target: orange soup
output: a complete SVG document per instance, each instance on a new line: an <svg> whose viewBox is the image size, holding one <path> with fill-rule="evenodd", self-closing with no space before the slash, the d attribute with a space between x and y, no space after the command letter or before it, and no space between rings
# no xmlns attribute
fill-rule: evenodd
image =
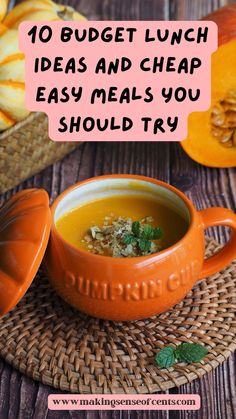
<svg viewBox="0 0 236 419"><path fill-rule="evenodd" d="M57 220L56 225L58 231L67 241L77 247L88 250L87 245L84 240L84 238L91 227L96 226L100 227L104 224L104 219L115 219L119 217L130 218L134 221L140 221L146 217L150 217L153 227L160 227L162 231L162 236L158 241L161 250L162 250L172 245L182 238L188 228L188 223L184 217L176 210L168 206L153 199L138 195L130 196L119 196L108 197L85 204L67 213Z"/></svg>

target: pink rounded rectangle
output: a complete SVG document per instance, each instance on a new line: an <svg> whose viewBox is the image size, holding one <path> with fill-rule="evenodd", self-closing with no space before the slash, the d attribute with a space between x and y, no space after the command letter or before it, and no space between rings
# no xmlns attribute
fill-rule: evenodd
<svg viewBox="0 0 236 419"><path fill-rule="evenodd" d="M198 21L191 22L157 21L147 22L143 21L127 22L102 21L60 22L23 22L20 26L20 48L26 55L26 106L33 111L42 111L49 115L49 136L56 141L121 141L179 141L187 136L187 118L192 111L202 111L209 108L211 92L211 54L217 49L217 27L214 22Z"/></svg>
<svg viewBox="0 0 236 419"><path fill-rule="evenodd" d="M153 395L136 395L130 394L116 395L118 394L110 395L84 395L52 394L48 396L48 408L52 410L189 410L191 411L200 409L201 405L200 396L192 394L186 395L159 394Z"/></svg>

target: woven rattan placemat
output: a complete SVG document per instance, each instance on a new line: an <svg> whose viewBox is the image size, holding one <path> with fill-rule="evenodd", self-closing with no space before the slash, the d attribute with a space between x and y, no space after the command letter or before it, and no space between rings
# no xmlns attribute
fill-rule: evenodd
<svg viewBox="0 0 236 419"><path fill-rule="evenodd" d="M44 274L40 272L23 299L13 311L0 320L0 355L13 366L34 379L65 391L84 393L151 393L165 390L191 381L216 367L228 357L236 348L236 323L235 319L236 305L236 261L221 272L198 283L183 301L168 312L145 320L127 323L103 321L86 316L73 309L57 296L50 286ZM177 344L184 341L199 342L208 346L209 353L203 362L190 365L178 364L169 370L159 369L154 362L154 356L158 349L167 344ZM213 241L207 241L207 257L220 247Z"/></svg>

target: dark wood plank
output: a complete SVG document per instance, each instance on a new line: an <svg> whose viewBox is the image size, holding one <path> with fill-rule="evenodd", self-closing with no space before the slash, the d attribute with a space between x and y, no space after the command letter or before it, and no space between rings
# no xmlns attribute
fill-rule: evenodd
<svg viewBox="0 0 236 419"><path fill-rule="evenodd" d="M234 3L234 0L208 0L210 1L204 0L193 1L191 0L170 0L169 4L170 6L170 19L177 20L196 20L201 18L212 12L212 11L231 3Z"/></svg>
<svg viewBox="0 0 236 419"><path fill-rule="evenodd" d="M19 189L30 187L44 187L49 193L52 201L63 190L77 181L91 176L108 173L137 173L155 177L174 184L186 193L199 209L209 206L216 205L226 206L236 209L235 194L236 176L234 170L224 170L208 169L198 165L187 157L179 145L173 144L133 143L129 144L117 143L91 143L85 144L63 160L30 179L0 198L0 204ZM90 419L107 418L112 419L125 418L139 419L166 418L230 419L236 417L235 372L235 359L231 356L228 361L209 374L205 375L201 380L196 380L191 384L172 390L171 393L200 394L202 399L202 407L200 411L195 413L185 412L125 412L86 412L48 412L47 407L47 395L53 393L57 393L55 389L44 386L22 375L0 360L0 419L31 418L41 419L46 418L83 418ZM231 1L219 0L114 0L60 0L61 3L72 5L91 19L136 20L142 19L146 20L173 19L181 20L190 19L196 19ZM224 240L228 235L222 230L212 232L218 240Z"/></svg>

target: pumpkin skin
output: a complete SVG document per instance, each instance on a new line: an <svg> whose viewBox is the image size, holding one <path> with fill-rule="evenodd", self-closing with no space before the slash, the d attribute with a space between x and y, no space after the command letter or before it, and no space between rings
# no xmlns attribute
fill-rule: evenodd
<svg viewBox="0 0 236 419"><path fill-rule="evenodd" d="M10 28L18 29L19 24L23 21L39 21L43 20L47 21L62 20L85 20L84 16L77 12L71 7L63 5L56 4L50 0L27 0L17 5L9 12L5 18L3 23Z"/></svg>
<svg viewBox="0 0 236 419"><path fill-rule="evenodd" d="M20 53L13 54L0 62L0 80L2 81L6 81L19 82L24 83L25 79L25 63L24 54L19 52Z"/></svg>
<svg viewBox="0 0 236 419"><path fill-rule="evenodd" d="M18 31L14 29L10 29L10 30L4 25L0 23L0 63L8 57L12 55L13 54L19 53L18 38Z"/></svg>
<svg viewBox="0 0 236 419"><path fill-rule="evenodd" d="M6 14L8 5L8 0L1 0L0 3L0 21L1 23Z"/></svg>
<svg viewBox="0 0 236 419"><path fill-rule="evenodd" d="M12 127L13 124L14 126L15 121L7 115L1 111L0 112L0 132L5 130L11 127Z"/></svg>
<svg viewBox="0 0 236 419"><path fill-rule="evenodd" d="M24 83L4 81L0 81L0 107L1 111L7 115L11 119L18 122L24 119L29 115L30 111L27 110L25 106L25 85Z"/></svg>
<svg viewBox="0 0 236 419"><path fill-rule="evenodd" d="M25 78L25 65L24 54L20 52L18 44L18 31L15 29L9 29L4 24L0 24L0 132L11 127L17 122L27 117L30 113L25 106L25 86L24 82Z"/></svg>
<svg viewBox="0 0 236 419"><path fill-rule="evenodd" d="M218 139L213 136L212 131L212 125L211 120L213 107L222 102L229 92L236 92L236 3L220 9L204 18L204 20L210 20L215 22L218 26L218 36L219 48L212 56L212 85L211 108L204 112L195 112L190 115L188 121L188 137L180 143L186 153L194 160L199 163L211 167L224 168L236 166L236 144L229 147L224 146Z"/></svg>
<svg viewBox="0 0 236 419"><path fill-rule="evenodd" d="M30 113L25 106L25 61L24 54L19 50L18 41L18 26L22 21L39 20L37 21L72 20L85 20L85 18L71 7L62 5L58 5L50 0L26 0L14 7L6 16L3 23L0 23L0 132L12 127L16 123L26 118ZM0 0L0 22L5 15L7 7L8 1Z"/></svg>

